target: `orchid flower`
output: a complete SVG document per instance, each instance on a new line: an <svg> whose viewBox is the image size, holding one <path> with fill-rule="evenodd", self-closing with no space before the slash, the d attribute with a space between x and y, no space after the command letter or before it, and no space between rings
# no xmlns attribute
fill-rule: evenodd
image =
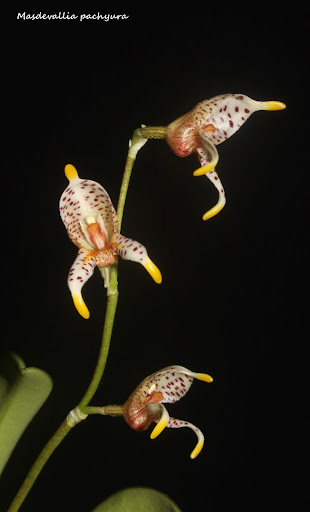
<svg viewBox="0 0 310 512"><path fill-rule="evenodd" d="M202 449L204 442L204 437L201 431L194 425L188 422L170 417L163 403L173 403L181 399L187 392L191 386L194 378L209 383L213 381L212 377L203 373L195 373L181 366L174 365L163 369L146 378L134 391L124 405L123 410L124 419L134 430L143 431L147 429L152 422L157 423L151 434L151 439L155 439L166 427L175 428L187 427L193 430L197 434L198 441L190 456L193 460L199 454Z"/></svg>
<svg viewBox="0 0 310 512"><path fill-rule="evenodd" d="M253 112L261 110L281 110L287 107L284 103L277 101L256 101L242 94L223 94L199 103L188 113L175 120L166 127L148 127L140 129L142 137L159 138L165 138L173 151L177 156L184 157L196 152L200 163L201 167L194 172L194 176L204 175L211 181L218 191L219 195L218 204L203 215L203 220L207 220L219 213L226 203L224 188L215 170L219 157L216 146L228 139L240 128Z"/></svg>
<svg viewBox="0 0 310 512"><path fill-rule="evenodd" d="M103 268L108 267L115 263L120 255L125 260L135 261L142 264L157 284L161 283L162 279L160 271L150 259L144 246L134 240L125 237L119 233L117 215L110 198L105 189L95 181L79 178L77 171L73 165L69 164L65 166L65 174L70 182L60 198L60 212L61 218L67 230L70 239L79 249L78 255L69 272L68 283L76 309L83 318L89 318L90 313L82 297L81 291L84 284L92 276L96 266Z"/></svg>

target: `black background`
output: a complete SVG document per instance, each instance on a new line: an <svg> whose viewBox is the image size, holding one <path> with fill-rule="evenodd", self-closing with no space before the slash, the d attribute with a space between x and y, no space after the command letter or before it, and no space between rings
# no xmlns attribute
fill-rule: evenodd
<svg viewBox="0 0 310 512"><path fill-rule="evenodd" d="M0 485L0 508L5 511L40 449L84 393L96 362L105 312L105 292L98 270L83 291L92 317L86 322L76 313L65 281L77 250L69 240L58 213L58 200L67 183L63 170L65 163L73 163L81 176L100 182L108 191L116 207L129 139L139 125L166 125L204 99L226 92L242 93L258 100L281 100L288 105L284 112L257 112L236 135L219 147L220 160L217 169L227 194L227 205L219 215L204 223L200 216L217 202L217 193L208 180L191 176L199 162L194 155L182 160L175 156L164 141L149 141L138 155L127 198L122 233L143 243L163 274L162 286L155 285L141 266L121 260L119 267L119 302L107 368L93 404L123 403L142 378L173 363L213 375L213 385L196 381L185 399L169 408L170 415L183 418L199 426L206 436L205 448L194 462L188 458L196 439L190 429L166 430L153 442L147 433L135 433L120 419L92 417L74 429L50 459L23 506L22 511L91 511L99 502L120 488L137 485L150 486L169 494L184 511L250 510L255 506L282 507L293 489L296 468L303 451L303 442L298 446L296 463L287 463L294 446L294 358L299 324L304 314L305 274L292 289L305 255L306 171L299 163L303 132L299 117L306 102L301 93L304 62L297 64L304 49L307 12L268 8L244 11L241 6L191 6L167 10L166 6L137 9L102 7L100 13L126 13L130 18L122 21L17 21L15 10L2 20L10 33L3 38L2 116L4 148L1 175L2 212L2 347L16 351L29 365L45 369L54 380L53 392L22 438L5 470Z"/></svg>

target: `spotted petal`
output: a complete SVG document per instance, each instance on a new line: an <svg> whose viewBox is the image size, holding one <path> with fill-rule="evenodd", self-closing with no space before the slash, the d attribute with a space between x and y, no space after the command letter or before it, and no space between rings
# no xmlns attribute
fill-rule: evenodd
<svg viewBox="0 0 310 512"><path fill-rule="evenodd" d="M166 408L161 404L152 404L147 407L154 409L152 412L153 416L153 420L157 423L150 436L151 439L155 439L166 428L178 428L187 427L191 429L196 433L198 440L196 445L190 456L193 459L197 457L201 451L203 447L204 443L204 436L200 429L191 423L180 419L171 418Z"/></svg>
<svg viewBox="0 0 310 512"><path fill-rule="evenodd" d="M162 277L160 272L156 265L152 262L148 255L146 248L138 242L129 238L125 237L119 233L115 233L111 240L111 246L115 251L122 259L129 260L142 264L152 277L157 284L160 284L162 281Z"/></svg>
<svg viewBox="0 0 310 512"><path fill-rule="evenodd" d="M166 136L167 141L173 151L179 156L186 156L197 150L197 136L200 130L204 130L213 144L217 145L223 142L231 136L240 128L253 112L260 110L280 110L285 108L284 103L277 101L257 101L241 94L223 94L198 103L188 114L182 116L168 125Z"/></svg>
<svg viewBox="0 0 310 512"><path fill-rule="evenodd" d="M68 281L68 286L72 295L73 300L76 308L79 313L83 318L88 319L90 315L89 311L82 297L81 290L84 285L93 274L96 263L96 257L89 250L85 248L81 248L78 253L77 257L72 266L69 272Z"/></svg>
<svg viewBox="0 0 310 512"><path fill-rule="evenodd" d="M187 392L191 386L194 378L207 382L212 382L213 380L211 376L203 373L196 373L191 371L184 367L175 365L165 368L153 374L145 379L137 389L141 396L145 398L157 392L162 394L163 398L160 402L165 403L173 403L181 399Z"/></svg>
<svg viewBox="0 0 310 512"><path fill-rule="evenodd" d="M214 126L215 131L209 133L209 137L213 144L220 144L230 137L242 126L252 113L261 110L280 110L286 107L282 102L274 101L257 101L241 94L224 94L202 102L197 105L193 112L208 112L206 124L210 123Z"/></svg>
<svg viewBox="0 0 310 512"><path fill-rule="evenodd" d="M218 191L219 196L217 204L203 215L203 221L207 220L216 215L222 210L226 203L225 192L223 186L219 177L215 169L214 169L204 174L213 184ZM196 170L194 174L199 171L203 170L210 165L209 162L209 158L207 154L203 148L198 148L197 153L200 163L202 167L197 171Z"/></svg>
<svg viewBox="0 0 310 512"><path fill-rule="evenodd" d="M79 178L77 171L73 165L67 164L65 168L65 174L69 180L69 184L63 193L60 199L60 214L72 242L79 247L85 247L89 249L95 249L86 232L86 228L89 223L85 220L91 218L95 222L99 222L101 228L106 237L108 243L113 234L118 231L118 222L116 213L109 196L105 189L98 183L91 180Z"/></svg>
<svg viewBox="0 0 310 512"><path fill-rule="evenodd" d="M193 459L197 457L201 451L203 447L204 443L204 436L200 429L194 425L186 421L173 418L170 417L167 426L169 428L178 428L187 427L191 429L196 433L198 440L196 445L190 456Z"/></svg>

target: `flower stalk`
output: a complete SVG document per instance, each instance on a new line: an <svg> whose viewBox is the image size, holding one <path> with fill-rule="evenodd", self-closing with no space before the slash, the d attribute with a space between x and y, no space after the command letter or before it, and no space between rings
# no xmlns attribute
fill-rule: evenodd
<svg viewBox="0 0 310 512"><path fill-rule="evenodd" d="M86 406L84 409L85 413L90 414L100 414L106 416L113 416L111 417L123 416L124 410L124 406L122 405L107 405L105 406L98 407L92 406Z"/></svg>
<svg viewBox="0 0 310 512"><path fill-rule="evenodd" d="M145 138L148 139L165 139L167 132L167 127L163 126L144 126L139 129L140 136Z"/></svg>
<svg viewBox="0 0 310 512"><path fill-rule="evenodd" d="M122 406L107 406L102 408L90 407L88 404L96 393L104 372L108 356L118 299L118 265L116 263L106 269L101 269L102 277L106 277L106 273L102 271L108 271L107 290L107 303L104 327L98 359L92 378L87 390L75 410L78 410L81 420L86 418L88 414L93 413L97 410L99 414L120 416L124 413L121 412ZM34 463L9 508L7 512L17 512L20 508L42 470L52 454L75 425L81 421L72 421L72 410L45 446ZM117 213L119 220L119 224L121 224L128 188L133 167L138 151L147 141L135 130L129 149L120 192Z"/></svg>

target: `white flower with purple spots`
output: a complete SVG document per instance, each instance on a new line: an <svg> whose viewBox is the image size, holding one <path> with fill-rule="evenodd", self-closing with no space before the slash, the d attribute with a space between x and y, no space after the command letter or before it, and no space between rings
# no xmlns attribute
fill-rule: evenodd
<svg viewBox="0 0 310 512"><path fill-rule="evenodd" d="M286 107L284 103L277 101L256 101L242 94L223 94L201 102L195 106L193 110L169 124L166 130L165 137L172 150L180 157L184 157L196 151L201 167L194 172L194 176L206 175L218 190L219 196L217 205L203 215L203 220L207 220L217 214L224 206L226 202L224 190L215 168L219 159L216 147L234 134L254 112L261 110L281 110Z"/></svg>
<svg viewBox="0 0 310 512"><path fill-rule="evenodd" d="M89 318L90 313L82 297L81 291L84 284L92 276L96 266L102 268L109 267L117 261L118 257L137 262L143 265L157 284L161 283L162 279L160 271L150 259L144 246L134 240L122 236L119 232L117 215L110 198L105 189L95 181L79 178L77 171L73 165L69 164L65 168L65 173L70 183L61 196L59 205L61 218L67 230L70 239L79 249L78 255L69 272L68 284L76 308L82 317Z"/></svg>
<svg viewBox="0 0 310 512"><path fill-rule="evenodd" d="M193 372L181 366L174 365L163 369L146 378L134 391L124 405L123 410L124 419L134 430L143 431L147 429L152 422L157 423L151 434L151 439L155 439L163 430L165 427L176 428L187 427L191 429L196 433L198 440L197 444L191 454L191 459L195 458L199 454L203 447L204 441L204 437L201 431L194 425L188 422L170 417L163 403L174 403L183 398L190 388L194 378L209 383L213 381L212 377L206 374Z"/></svg>

